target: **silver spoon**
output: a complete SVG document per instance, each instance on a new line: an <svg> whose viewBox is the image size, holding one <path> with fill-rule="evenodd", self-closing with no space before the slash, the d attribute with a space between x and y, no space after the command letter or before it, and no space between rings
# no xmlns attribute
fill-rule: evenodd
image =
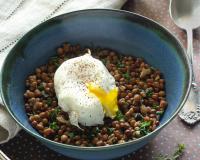
<svg viewBox="0 0 200 160"><path fill-rule="evenodd" d="M193 61L193 29L194 29L200 26L200 0L170 0L169 11L172 19L176 25L185 30L186 30L187 36L187 52L189 56L192 68L193 68L193 77L192 88L188 99L185 105L179 114L180 118L182 119L189 124L193 124L198 121L200 120L200 89L199 85L200 83L196 81L194 70Z"/></svg>

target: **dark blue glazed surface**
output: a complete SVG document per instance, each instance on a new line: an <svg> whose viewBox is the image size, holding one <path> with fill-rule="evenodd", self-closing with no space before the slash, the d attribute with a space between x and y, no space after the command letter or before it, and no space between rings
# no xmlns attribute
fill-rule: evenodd
<svg viewBox="0 0 200 160"><path fill-rule="evenodd" d="M11 51L7 57L2 70L1 82L2 94L5 105L10 113L24 129L39 139L49 147L65 155L81 159L108 159L124 155L141 147L158 134L160 129L174 117L177 112L182 106L190 88L191 78L190 68L188 64L188 60L182 47L178 41L166 30L154 22L150 20L140 16L123 11L107 10L85 10L71 13L54 18L38 26L25 35L15 46ZM64 42L68 42L81 45L81 46L110 48L125 54L133 55L137 57L141 57L154 67L160 69L164 75L166 82L166 86L167 100L169 104L165 113L161 120L161 125L152 133L135 141L119 145L115 145L107 147L91 148L84 148L60 144L50 141L40 136L31 126L28 122L24 109L23 94L25 90L25 80L27 76L34 72L34 69L39 66L46 63L50 57L54 55L57 47Z"/></svg>

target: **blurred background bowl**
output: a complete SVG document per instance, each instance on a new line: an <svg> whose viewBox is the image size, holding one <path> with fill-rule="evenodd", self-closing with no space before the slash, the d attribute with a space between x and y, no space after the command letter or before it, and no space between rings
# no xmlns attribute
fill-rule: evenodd
<svg viewBox="0 0 200 160"><path fill-rule="evenodd" d="M136 150L143 146L156 136L160 131L164 127L174 118L185 102L189 92L191 83L191 70L187 56L181 44L172 34L159 24L145 17L129 12L125 11L101 9L92 9L73 12L53 18L39 25L26 34L15 46L10 52L6 58L2 68L1 83L2 95L3 101L7 109L12 116L22 128L42 142L48 147L64 155L80 159L92 160L97 159L110 159L124 155ZM41 136L31 125L25 112L23 96L25 89L25 80L27 76L34 72L35 68L47 62L49 58L56 54L56 48L65 42L76 44L80 44L81 46L109 48L125 54L131 55L144 58L148 63L162 72L166 81L166 90L168 106L162 118L159 126L156 130L149 134L136 140L120 144L98 147L83 147L61 144L47 139Z"/></svg>

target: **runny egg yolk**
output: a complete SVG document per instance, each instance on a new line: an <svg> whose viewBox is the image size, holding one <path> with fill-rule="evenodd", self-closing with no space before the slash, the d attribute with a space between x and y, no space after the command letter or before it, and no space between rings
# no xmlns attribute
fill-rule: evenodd
<svg viewBox="0 0 200 160"><path fill-rule="evenodd" d="M94 94L98 99L101 103L103 107L105 114L108 117L113 118L115 117L118 110L117 99L118 93L118 89L117 87L113 89L108 92L107 92L102 88L92 83L90 83L86 84L86 85L90 93Z"/></svg>

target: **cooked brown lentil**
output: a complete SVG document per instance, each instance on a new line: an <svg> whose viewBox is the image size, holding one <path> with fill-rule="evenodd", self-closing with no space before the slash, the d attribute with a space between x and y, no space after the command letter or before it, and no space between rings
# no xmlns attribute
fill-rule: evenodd
<svg viewBox="0 0 200 160"><path fill-rule="evenodd" d="M100 125L92 127L79 126L84 129L81 130L70 124L67 113L63 112L58 105L54 89L53 78L56 70L62 62L68 59L79 56L85 52L87 48L82 48L78 45L71 45L66 43L57 49L57 55L51 58L48 63L35 69L35 74L29 76L26 81L26 92L24 93L25 107L30 122L35 129L43 136L51 140L62 143L73 145L90 147L91 146L99 146L110 145L118 143L123 143L127 141L136 139L149 133L156 129L159 124L159 120L167 106L167 102L165 96L165 82L162 75L159 70L155 69L146 63L143 59L130 56L123 55L108 49L91 49L93 57L100 59L114 77L117 85L119 89L118 100L119 111L114 119L104 118L104 125Z"/></svg>

